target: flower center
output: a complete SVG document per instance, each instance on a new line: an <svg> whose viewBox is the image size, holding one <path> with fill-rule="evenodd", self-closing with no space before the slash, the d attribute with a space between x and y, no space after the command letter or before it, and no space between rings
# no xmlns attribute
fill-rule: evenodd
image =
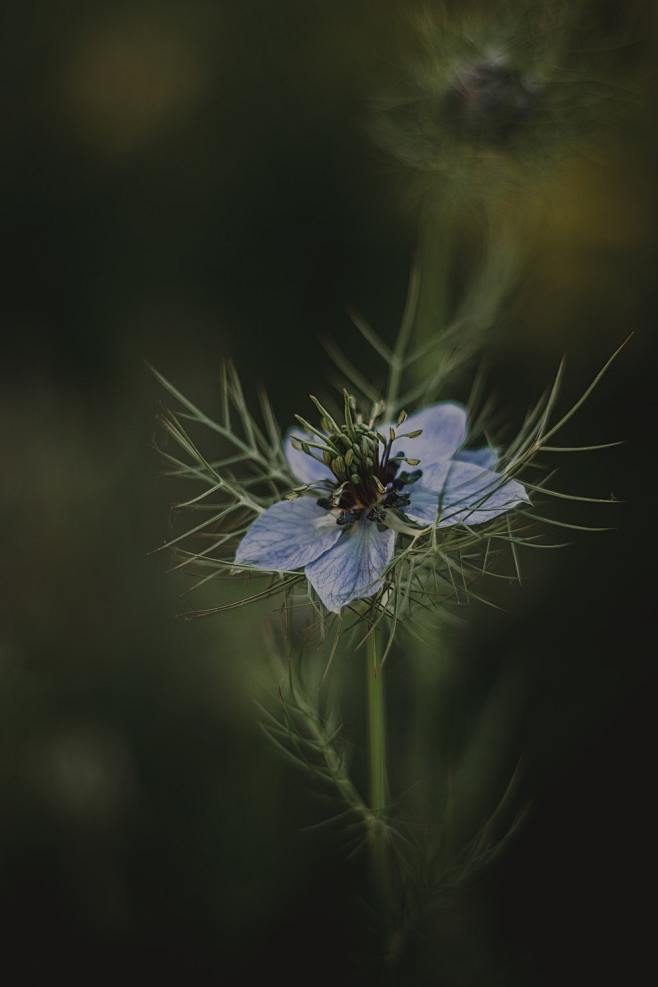
<svg viewBox="0 0 658 987"><path fill-rule="evenodd" d="M493 61L473 65L463 71L445 100L444 111L456 129L465 137L493 144L503 144L517 135L539 99L539 88L530 84L520 72L504 64Z"/></svg>
<svg viewBox="0 0 658 987"><path fill-rule="evenodd" d="M328 495L320 497L316 503L328 510L335 511L338 525L347 526L362 518L375 522L384 522L387 510L401 510L411 502L405 488L419 479L423 472L418 469L407 471L402 469L403 464L416 468L421 460L409 458L399 447L393 453L394 444L398 447L400 438L412 440L421 434L421 429L399 434L398 429L408 417L405 412L400 413L396 427L389 427L387 436L375 428L375 422L384 409L381 403L375 406L367 422L358 412L355 399L345 391L344 423L340 425L312 395L311 399L321 413L322 431L309 424L304 418L296 418L313 439L293 438L293 444L313 458L324 463L332 472L336 482L325 481L324 485L329 489Z"/></svg>

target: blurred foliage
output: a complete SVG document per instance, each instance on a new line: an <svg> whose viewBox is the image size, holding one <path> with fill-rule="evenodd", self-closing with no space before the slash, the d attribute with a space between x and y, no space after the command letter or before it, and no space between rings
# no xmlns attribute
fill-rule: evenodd
<svg viewBox="0 0 658 987"><path fill-rule="evenodd" d="M141 363L146 358L206 408L213 405L220 359L230 354L247 382L265 382L283 423L328 372L317 336L331 334L347 352L359 350L345 309L353 304L391 335L398 323L415 232L405 195L408 176L370 144L364 123L369 98L396 73L404 52L404 4L385 2L123 2L6 3L1 103L6 241L0 429L5 465L0 494L5 581L0 608L0 860L7 969L18 959L25 983L57 968L79 980L115 975L256 976L262 961L294 983L367 982L372 973L362 860L345 861L331 837L302 831L322 817L292 768L278 761L258 732L254 699L266 700L272 689L258 624L251 615L190 624L175 621L182 584L166 574L164 556L148 555L168 533L170 493L149 446L160 394ZM485 350L487 377L510 421L520 421L566 352L569 362L565 399L576 397L630 329L637 336L565 438L594 443L624 438L622 449L560 463L565 488L623 498L608 536L581 536L560 556L524 559L524 589L498 600L507 613L476 609L468 630L450 633L453 653L429 664L436 707L414 692L403 653L390 656L392 729L423 737L422 716L434 731L436 751L451 751L476 732L478 771L494 780L503 763L525 750L525 794L534 804L531 820L501 865L439 912L410 961L409 983L456 985L590 983L611 975L626 983L638 976L646 915L638 903L650 828L652 694L648 688L654 605L657 258L655 88L658 18L651 4L591 2L586 43L599 36L610 87L630 92L585 150L573 151L508 199L521 218L527 261L514 295L503 308ZM464 215L464 273L479 237L477 217ZM355 706L363 685L355 668Z"/></svg>

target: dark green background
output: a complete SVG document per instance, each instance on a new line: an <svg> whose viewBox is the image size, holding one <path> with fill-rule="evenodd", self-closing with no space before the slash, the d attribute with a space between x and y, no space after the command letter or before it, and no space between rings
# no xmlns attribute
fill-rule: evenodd
<svg viewBox="0 0 658 987"><path fill-rule="evenodd" d="M0 111L4 245L2 307L2 621L0 636L0 895L4 912L1 969L11 984L66 972L73 981L145 977L283 979L294 984L374 982L363 860L345 861L333 836L302 831L324 813L298 775L279 761L258 731L254 700L268 693L257 618L231 616L197 624L175 621L182 584L165 573L165 556L148 554L168 533L170 490L150 445L160 393L141 362L148 359L212 413L219 360L230 354L249 389L264 381L283 422L306 407L307 391L321 388L329 370L317 336L330 333L350 352L349 304L359 306L389 339L399 316L414 237L403 194L408 179L370 145L361 125L362 107L402 56L398 6L390 2L85 2L5 4ZM655 658L656 226L655 62L658 21L650 4L592 4L593 38L600 40L599 76L610 81L610 112L596 137L535 173L529 163L523 193L542 217L527 224L527 266L486 347L490 388L513 425L549 382L563 352L570 360L564 399L575 398L629 330L637 334L567 434L574 443L626 439L622 448L562 462L559 488L624 500L620 507L557 514L615 526L612 534L576 536L561 554L527 558L525 585L506 599L507 614L477 610L457 646L472 703L483 702L500 674L520 683L511 748L526 752L525 793L534 802L530 820L506 857L440 916L419 948L414 983L539 985L635 982L653 929L643 895L655 831L648 812L653 785L654 694L648 685ZM390 679L397 723L405 724L404 687L405 654L397 653Z"/></svg>

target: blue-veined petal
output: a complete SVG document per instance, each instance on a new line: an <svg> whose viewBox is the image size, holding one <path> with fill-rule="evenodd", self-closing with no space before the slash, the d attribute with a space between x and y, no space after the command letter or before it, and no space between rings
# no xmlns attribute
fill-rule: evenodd
<svg viewBox="0 0 658 987"><path fill-rule="evenodd" d="M409 416L402 426L394 426L398 432L404 433L422 429L422 434L415 438L399 438L392 444L392 455L403 451L407 457L421 460L421 468L452 456L465 443L467 432L467 413L465 408L458 403L446 401L437 403ZM388 426L383 430L388 434Z"/></svg>
<svg viewBox="0 0 658 987"><path fill-rule="evenodd" d="M422 472L422 487L433 490L438 494L439 527L462 523L472 525L482 524L522 503L530 502L524 486L516 480L505 480L501 475L471 463L450 460L430 467ZM406 510L410 517L414 516L411 507Z"/></svg>
<svg viewBox="0 0 658 987"><path fill-rule="evenodd" d="M431 525L436 523L439 509L439 496L436 491L423 485L421 480L404 489L410 498L410 504L404 508L404 514L423 525Z"/></svg>
<svg viewBox="0 0 658 987"><path fill-rule="evenodd" d="M459 461L472 463L485 469L494 470L499 458L500 450L490 446L486 446L479 449L467 450L461 450L455 454L453 458Z"/></svg>
<svg viewBox="0 0 658 987"><path fill-rule="evenodd" d="M303 439L306 434L301 428L292 428L287 432L284 442L284 453L293 476L301 482L310 484L322 480L336 480L328 467L303 451L294 448L292 441L293 435ZM317 438L309 436L309 440L317 442ZM320 454L318 450L314 450L316 454Z"/></svg>
<svg viewBox="0 0 658 987"><path fill-rule="evenodd" d="M304 496L292 501L284 500L271 506L253 522L238 547L235 559L236 563L276 571L289 571L297 569L312 561L332 547L341 536L341 530L332 514L317 505L313 498Z"/></svg>
<svg viewBox="0 0 658 987"><path fill-rule="evenodd" d="M388 528L381 532L373 521L361 520L344 531L339 541L330 550L305 567L305 574L326 608L338 614L342 607L357 599L367 598L375 594L382 586L382 575L393 554L396 533Z"/></svg>

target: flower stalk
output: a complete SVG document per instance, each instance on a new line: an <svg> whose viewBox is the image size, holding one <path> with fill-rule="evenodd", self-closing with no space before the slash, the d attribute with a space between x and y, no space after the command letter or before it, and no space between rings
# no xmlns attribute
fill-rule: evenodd
<svg viewBox="0 0 658 987"><path fill-rule="evenodd" d="M388 854L386 827L384 818L388 794L385 696L383 666L379 656L377 629L373 627L368 635L366 647L367 707L369 765L369 796L373 819L369 834L369 844L373 887L379 904L385 907L390 897L390 862Z"/></svg>
<svg viewBox="0 0 658 987"><path fill-rule="evenodd" d="M524 812L514 812L518 770L489 819L466 839L459 831L461 778L462 760L456 749L443 785L415 786L418 812L413 820L405 785L404 814L391 804L388 783L385 660L401 629L423 642L425 629L432 632L432 660L417 667L418 710L412 728L411 771L416 782L419 763L429 762L434 776L448 768L447 753L437 741L437 697L453 693L436 658L436 620L474 599L487 603L472 587L480 577L520 580L517 548L555 549L534 533L536 522L571 529L600 530L535 514L538 498L604 503L608 501L551 489L540 455L574 452L576 447L555 445L555 436L583 405L619 352L615 352L580 398L555 420L562 368L549 392L530 413L517 436L503 448L488 439L486 404L475 418L461 403L442 399L445 379L471 351L478 334L462 330L486 325L496 311L514 265L513 234L508 251L499 232L491 237L480 272L463 301L450 297L450 272L456 229L452 225L439 254L428 236L420 262L431 269L428 287L423 294L417 266L413 268L398 340L390 347L362 318L353 316L354 326L386 366L386 378L377 389L360 373L347 379L359 396L344 388L342 421L337 402L327 401L333 412L310 395L320 421L296 415L297 426L282 434L265 396L261 395L261 419L251 415L235 370L229 365L221 377L221 418L214 422L160 375L156 375L179 407L161 416L168 447L159 449L171 475L202 488L178 504L176 513L192 519L162 547L175 551L175 569L196 573L195 589L215 580L246 585L240 596L185 616L206 616L279 597L285 622L279 717L263 707L263 732L289 761L311 775L338 810L317 825L338 828L346 849L367 851L373 901L381 923L380 953L390 978L396 977L418 924L498 856L519 826ZM339 702L342 690L334 656L343 650L362 654L365 646L368 793L349 776L350 741L342 741ZM212 456L202 452L190 426L212 432L220 443ZM512 554L516 578L497 562L503 551ZM289 620L303 634L293 649ZM439 312L442 332L425 332ZM324 685L330 670L339 687ZM421 329L429 338L412 346ZM345 362L338 353L335 364L346 373ZM541 471L525 479L529 466Z"/></svg>

